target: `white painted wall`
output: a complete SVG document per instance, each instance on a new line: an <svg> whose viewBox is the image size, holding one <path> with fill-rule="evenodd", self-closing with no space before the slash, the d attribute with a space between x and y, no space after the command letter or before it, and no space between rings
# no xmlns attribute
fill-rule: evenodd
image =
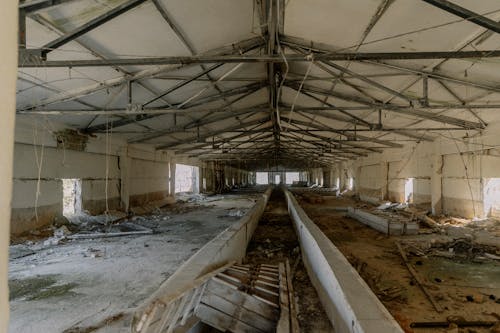
<svg viewBox="0 0 500 333"><path fill-rule="evenodd" d="M165 192L168 196L169 164L165 161L155 161L132 158L131 163L130 190L130 196L141 195L153 192Z"/></svg>
<svg viewBox="0 0 500 333"><path fill-rule="evenodd" d="M0 198L0 333L6 333L8 328L9 315L8 294L8 252L10 229L10 209L12 181L14 129L15 105L16 102L15 95L17 72L17 33L18 1L10 0L2 1L0 13L0 45L2 45L2 59L0 62L0 102L1 100L0 111L2 118L0 122L0 147L2 154L2 161L0 164L0 187L1 191Z"/></svg>
<svg viewBox="0 0 500 333"><path fill-rule="evenodd" d="M409 178L414 178L414 203L446 213L468 217L482 217L489 213L488 205L484 207L483 202L488 191L488 179L495 178L500 178L500 136L496 135L500 127L500 123L493 123L480 135L464 139L453 133L446 133L446 137L441 137L432 142L424 142L407 145L403 148L397 149L388 149L380 154L374 153L343 165L338 164L335 173L342 175L342 169L356 175L355 184L356 190L362 199L388 199L394 201L404 201L404 181ZM431 201L436 206L431 208Z"/></svg>
<svg viewBox="0 0 500 333"><path fill-rule="evenodd" d="M106 208L106 197L108 209L128 209L132 205L141 205L147 202L162 199L169 195L169 165L177 159L174 154L156 151L151 145L127 145L126 141L117 137L99 136L95 138L90 138L84 152L59 148L52 132L65 128L56 122L20 116L16 127L15 164L13 196L12 232L18 233L50 223L55 215L62 212L63 191L61 178L77 178L82 180L82 193L83 209L95 213L102 213ZM39 220L34 219L34 208L36 204ZM37 199L37 185L39 190Z"/></svg>

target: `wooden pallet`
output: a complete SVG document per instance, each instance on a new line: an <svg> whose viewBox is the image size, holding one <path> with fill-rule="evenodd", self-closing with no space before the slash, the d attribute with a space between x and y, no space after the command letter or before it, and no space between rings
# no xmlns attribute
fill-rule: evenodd
<svg viewBox="0 0 500 333"><path fill-rule="evenodd" d="M204 323L224 332L239 332L260 333L274 332L285 333L291 332L295 333L299 332L298 322L296 316L296 309L290 275L290 268L288 262L277 265L268 265L264 264L254 265L228 265L202 277L193 282L191 287L177 294L169 300L155 303L134 325L134 331L142 333L157 332L173 332L179 327L185 325L187 320L193 316Z"/></svg>

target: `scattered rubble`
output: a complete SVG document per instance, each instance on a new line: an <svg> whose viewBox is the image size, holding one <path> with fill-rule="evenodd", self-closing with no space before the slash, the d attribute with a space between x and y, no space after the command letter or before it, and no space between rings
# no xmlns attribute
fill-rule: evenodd
<svg viewBox="0 0 500 333"><path fill-rule="evenodd" d="M394 203L387 203L375 206L344 197L330 198L322 203L309 203L301 193L300 198L306 212L324 233L344 254L348 260L383 303L406 332L432 332L485 333L499 320L486 313L500 312L499 290L500 226L496 219L471 220L454 218L443 216L429 216L427 211ZM351 221L339 208L348 206L366 212L377 217L398 219L420 225L418 234L410 235L383 235L365 225ZM461 316L466 326L461 326L448 319L451 314ZM394 242L400 242L401 248L412 271L416 273L417 279L413 276ZM437 313L433 303L443 312Z"/></svg>

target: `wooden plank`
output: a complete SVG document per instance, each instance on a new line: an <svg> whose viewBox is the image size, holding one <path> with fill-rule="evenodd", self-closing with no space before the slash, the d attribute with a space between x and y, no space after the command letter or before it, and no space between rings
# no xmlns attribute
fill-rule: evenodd
<svg viewBox="0 0 500 333"><path fill-rule="evenodd" d="M168 328L166 333L172 333L174 329L177 325L178 319L183 311L187 301L191 293L190 294L189 292L184 294L184 295L180 300L174 315L168 324L167 328Z"/></svg>
<svg viewBox="0 0 500 333"><path fill-rule="evenodd" d="M226 327L232 327L231 331L237 333L241 332L250 333L266 333L252 326L246 324L240 321L233 322L233 318L226 314L201 303L198 308L196 313L197 317L201 319L205 323L219 330L224 332L227 330Z"/></svg>
<svg viewBox="0 0 500 333"><path fill-rule="evenodd" d="M189 313L190 313L194 306L194 303L198 295L201 291L201 289L203 288L199 287L195 289L194 289L191 294L190 300L184 310L181 320L181 325L185 325L188 318Z"/></svg>
<svg viewBox="0 0 500 333"><path fill-rule="evenodd" d="M276 333L290 333L290 316L289 309L288 290L285 275L285 266L281 263L279 264L280 280L280 307L281 311L280 316L278 323Z"/></svg>
<svg viewBox="0 0 500 333"><path fill-rule="evenodd" d="M156 302L142 315L141 319L135 328L136 332L147 332L151 324L153 319L155 316L157 312L159 307L163 306L164 305L158 302Z"/></svg>
<svg viewBox="0 0 500 333"><path fill-rule="evenodd" d="M161 333L169 321L174 312L174 311L176 307L176 300L168 305L167 311L164 312L160 322L158 326L157 325L156 333Z"/></svg>
<svg viewBox="0 0 500 333"><path fill-rule="evenodd" d="M291 272L289 261L287 258L286 263L286 274L287 282L289 297L290 312L291 328L291 333L299 333L300 331L299 325L297 317L297 312L293 286L292 280L293 278Z"/></svg>
<svg viewBox="0 0 500 333"><path fill-rule="evenodd" d="M399 242L395 242L395 243L402 258L408 270L411 274L419 286L420 288L427 297L437 312L440 313L444 311L442 307L435 301L433 297L428 291L425 287L424 284L419 275L415 270L408 260L407 256L406 255Z"/></svg>
<svg viewBox="0 0 500 333"><path fill-rule="evenodd" d="M255 297L231 288L224 284L218 283L214 281L210 281L207 286L207 293L215 294L224 299L234 304L238 304L251 311L255 312L268 319L274 321L278 320L279 314L279 310L276 305L272 305L266 302L262 302ZM203 303L203 297L202 300Z"/></svg>
<svg viewBox="0 0 500 333"><path fill-rule="evenodd" d="M239 321L265 332L270 332L274 331L276 325L274 320L269 320L258 313L247 309L242 306L242 304L235 304L215 294L209 292L204 295L201 303L224 313L233 318L233 321ZM226 327L226 329L230 329L232 327ZM251 296L245 295L249 298Z"/></svg>

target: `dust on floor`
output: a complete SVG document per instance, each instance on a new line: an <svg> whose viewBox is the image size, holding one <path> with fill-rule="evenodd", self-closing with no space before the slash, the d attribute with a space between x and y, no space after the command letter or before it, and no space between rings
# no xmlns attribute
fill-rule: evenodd
<svg viewBox="0 0 500 333"><path fill-rule="evenodd" d="M11 246L11 258L9 266L9 274L11 318L9 332L82 332L99 325L110 325L138 306L149 296L186 260L206 243L234 223L253 206L257 198L256 194L245 194L232 201L235 196L225 196L211 202L179 203L147 216L137 216L131 219L133 223L153 230L153 234L104 238L71 240L60 236L57 242L47 242L45 238L28 241ZM118 325L113 331L120 331L125 328Z"/></svg>

